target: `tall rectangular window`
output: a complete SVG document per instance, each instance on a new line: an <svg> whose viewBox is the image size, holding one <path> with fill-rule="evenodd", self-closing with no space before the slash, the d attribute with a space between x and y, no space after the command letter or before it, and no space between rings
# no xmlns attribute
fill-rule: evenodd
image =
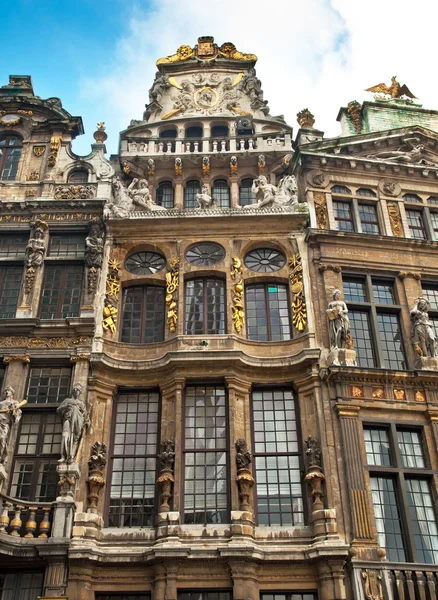
<svg viewBox="0 0 438 600"><path fill-rule="evenodd" d="M365 368L377 367L398 370L406 368L406 364L399 320L399 314L401 309L396 300L396 292L393 282L374 278L368 275L364 277L354 277L344 276L343 281L344 298L348 305L350 324L350 329L355 345L358 365Z"/></svg>
<svg viewBox="0 0 438 600"><path fill-rule="evenodd" d="M295 525L304 523L303 497L301 481L302 477L302 470L300 462L300 450L298 438L298 428L294 396L291 390L283 389L264 389L252 391L252 407L254 442L254 453L256 484L258 525Z"/></svg>
<svg viewBox="0 0 438 600"><path fill-rule="evenodd" d="M144 344L164 341L165 295L165 288L160 286L149 285L147 286L141 286L129 287L124 290L123 299L123 310L121 342L132 343Z"/></svg>
<svg viewBox="0 0 438 600"><path fill-rule="evenodd" d="M225 388L222 386L206 385L187 386L185 396L184 419L184 522L204 524L229 522L228 509L228 452L227 419L227 402Z"/></svg>
<svg viewBox="0 0 438 600"><path fill-rule="evenodd" d="M61 403L67 396L70 388L71 374L71 368L67 367L31 367L28 383L27 396L28 403L42 404L53 403Z"/></svg>
<svg viewBox="0 0 438 600"><path fill-rule="evenodd" d="M11 234L4 234L0 235L0 258L16 258L20 259L25 257L26 248L28 239L28 234L15 233Z"/></svg>
<svg viewBox="0 0 438 600"><path fill-rule="evenodd" d="M15 316L20 292L23 273L23 266L0 266L0 318L14 318Z"/></svg>
<svg viewBox="0 0 438 600"><path fill-rule="evenodd" d="M412 238L417 239L427 239L426 229L424 224L423 215L421 210L406 209L406 214L409 228Z"/></svg>
<svg viewBox="0 0 438 600"><path fill-rule="evenodd" d="M225 284L223 280L216 278L198 278L186 281L185 293L186 331L187 335L210 334L225 334Z"/></svg>
<svg viewBox="0 0 438 600"><path fill-rule="evenodd" d="M363 233L376 234L380 234L377 212L377 207L374 203L373 205L359 203L358 206L361 225L362 231Z"/></svg>
<svg viewBox="0 0 438 600"><path fill-rule="evenodd" d="M46 263L45 270L40 312L40 317L44 319L51 319L75 317L79 316L82 289L83 271L83 265L73 265L59 264L47 265Z"/></svg>
<svg viewBox="0 0 438 600"><path fill-rule="evenodd" d="M129 392L119 395L115 409L115 427L113 445L108 523L111 527L137 527L152 526L154 514L158 443L159 439L159 392L148 392Z"/></svg>
<svg viewBox="0 0 438 600"><path fill-rule="evenodd" d="M0 573L0 600L35 600L42 592L44 576L44 572L31 572L20 569L20 572Z"/></svg>
<svg viewBox="0 0 438 600"><path fill-rule="evenodd" d="M341 231L354 232L354 225L352 213L352 207L349 202L333 201L334 218L337 224L337 228Z"/></svg>
<svg viewBox="0 0 438 600"><path fill-rule="evenodd" d="M436 515L431 490L431 484L433 475L424 453L420 430L408 429L392 424L386 427L376 426L364 426L365 445L379 544L386 549L388 561L397 562L415 562L436 564L438 560L438 533Z"/></svg>
<svg viewBox="0 0 438 600"><path fill-rule="evenodd" d="M291 339L291 333L290 318L288 296L288 290L286 285L277 283L261 283L246 286L245 291L247 330L248 339L259 341L278 341Z"/></svg>
<svg viewBox="0 0 438 600"><path fill-rule="evenodd" d="M212 590L208 591L204 590L198 590L194 591L178 591L177 600L232 600L232 593L229 591L224 591Z"/></svg>

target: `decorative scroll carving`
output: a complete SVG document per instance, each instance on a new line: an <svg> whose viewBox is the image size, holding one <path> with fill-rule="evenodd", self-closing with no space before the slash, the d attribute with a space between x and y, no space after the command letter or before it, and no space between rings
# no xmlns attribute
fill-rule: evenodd
<svg viewBox="0 0 438 600"><path fill-rule="evenodd" d="M381 576L377 574L375 570L366 569L362 571L362 575L364 582L365 594L366 600L384 600L382 585L381 580Z"/></svg>
<svg viewBox="0 0 438 600"><path fill-rule="evenodd" d="M416 353L421 357L428 357L435 358L437 354L436 337L433 326L428 313L431 308L430 303L425 297L420 297L415 299L413 308L410 313L412 328L412 339Z"/></svg>
<svg viewBox="0 0 438 600"><path fill-rule="evenodd" d="M230 157L230 174L233 175L237 175L238 171L238 160L237 156L234 156L234 155Z"/></svg>
<svg viewBox="0 0 438 600"><path fill-rule="evenodd" d="M183 172L182 161L182 159L178 157L176 158L175 159L175 175L177 176L181 176Z"/></svg>
<svg viewBox="0 0 438 600"><path fill-rule="evenodd" d="M307 324L307 312L304 293L303 271L301 257L299 253L296 253L293 257L289 259L288 264L290 271L289 278L293 296L292 307L292 322L298 332L303 332Z"/></svg>
<svg viewBox="0 0 438 600"><path fill-rule="evenodd" d="M178 309L177 305L178 301L179 271L179 258L175 257L169 261L169 268L166 274L166 294L167 316L167 321L170 333L174 333L176 329L178 317Z"/></svg>
<svg viewBox="0 0 438 600"><path fill-rule="evenodd" d="M105 443L97 441L92 446L89 462L88 460L89 473L87 481L89 489L89 493L87 497L88 501L88 508L89 512L94 512L97 510L97 506L100 490L105 484L105 479L103 473L104 468L107 462L107 448Z"/></svg>
<svg viewBox="0 0 438 600"><path fill-rule="evenodd" d="M323 192L314 192L313 195L315 211L317 223L318 228L325 229L327 224L327 209L326 194Z"/></svg>
<svg viewBox="0 0 438 600"><path fill-rule="evenodd" d="M172 496L172 488L174 481L174 477L173 468L175 455L174 448L174 442L168 439L160 441L160 452L158 455L161 465L161 470L157 482L161 489L160 498L161 505L160 506L159 512L169 512L170 508L169 501Z"/></svg>
<svg viewBox="0 0 438 600"><path fill-rule="evenodd" d="M56 200L67 199L69 200L74 199L90 199L94 198L95 194L95 188L90 185L71 185L65 184L65 185L56 187L55 190L54 197Z"/></svg>
<svg viewBox="0 0 438 600"><path fill-rule="evenodd" d="M30 360L30 356L27 354L23 354L25 355L8 355L4 356L3 360L4 364L9 364L13 362L20 362L24 364L29 364L31 359Z"/></svg>
<svg viewBox="0 0 438 600"><path fill-rule="evenodd" d="M306 441L307 448L306 455L308 458L308 468L305 480L309 485L311 489L311 494L313 498L313 511L321 510L325 507L322 500L323 496L322 484L325 478L325 477L322 471L321 462L321 450L318 439L310 435Z"/></svg>
<svg viewBox="0 0 438 600"><path fill-rule="evenodd" d="M75 460L77 453L80 439L87 424L87 412L85 404L80 398L82 394L83 389L80 384L75 384L72 389L71 396L66 398L57 409L57 413L60 415L62 422L61 459L57 462L70 464Z"/></svg>
<svg viewBox="0 0 438 600"><path fill-rule="evenodd" d="M243 296L244 290L242 274L243 272L241 261L238 257L232 257L232 266L230 274L235 283L234 284L232 290L233 295L232 316L234 327L237 333L239 334L244 324L244 313Z"/></svg>
<svg viewBox="0 0 438 600"><path fill-rule="evenodd" d="M251 511L250 499L251 491L255 481L252 475L251 466L252 459L251 454L248 450L246 442L244 439L239 439L235 442L236 450L236 459L237 473L236 480L239 488L240 508L241 511Z"/></svg>
<svg viewBox="0 0 438 600"><path fill-rule="evenodd" d="M0 402L0 465L6 465L8 457L8 446L13 424L17 423L21 420L22 411L19 409L28 402L26 400L18 401L14 399L14 390L11 386L7 386L3 393L3 398Z"/></svg>
<svg viewBox="0 0 438 600"><path fill-rule="evenodd" d="M74 338L58 337L36 338L32 338L21 336L0 336L0 346L11 348L27 348L31 349L42 348L50 349L63 348L69 348L76 347L80 345L87 345L91 344L91 338L87 337L78 337Z"/></svg>
<svg viewBox="0 0 438 600"><path fill-rule="evenodd" d="M310 112L308 108L306 108L297 113L297 121L301 128L303 128L312 129L315 122L315 120L314 115Z"/></svg>
<svg viewBox="0 0 438 600"><path fill-rule="evenodd" d="M319 272L323 273L327 270L330 270L336 273L341 273L342 269L341 267L342 266L323 263L324 264L319 264L318 268Z"/></svg>
<svg viewBox="0 0 438 600"><path fill-rule="evenodd" d="M393 235L399 237L403 237L403 228L398 203L394 202L388 202L387 205L391 228Z"/></svg>
<svg viewBox="0 0 438 600"><path fill-rule="evenodd" d="M210 36L198 37L198 43L193 49L187 45L181 45L177 50L175 54L158 59L156 65L170 64L184 62L195 57L205 61L211 60L220 57L231 60L253 62L258 58L253 54L245 54L237 50L235 45L229 42L224 43L219 47L214 42L214 38Z"/></svg>
<svg viewBox="0 0 438 600"><path fill-rule="evenodd" d="M48 159L48 166L51 168L55 166L58 153L61 143L61 139L55 136L51 138L50 145L50 153Z"/></svg>
<svg viewBox="0 0 438 600"><path fill-rule="evenodd" d="M353 124L354 130L355 128L356 133L361 134L363 116L362 115L362 107L357 101L353 101L348 103L347 108L347 113L349 117Z"/></svg>

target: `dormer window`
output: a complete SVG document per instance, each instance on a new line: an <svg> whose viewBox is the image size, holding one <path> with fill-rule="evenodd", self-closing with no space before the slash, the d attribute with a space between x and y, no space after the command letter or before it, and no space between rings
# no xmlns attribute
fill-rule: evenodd
<svg viewBox="0 0 438 600"><path fill-rule="evenodd" d="M15 181L22 149L22 140L17 136L8 136L0 141L0 180L5 181Z"/></svg>
<svg viewBox="0 0 438 600"><path fill-rule="evenodd" d="M68 177L68 183L76 183L74 184L83 183L87 183L88 181L88 173L85 169L78 170L80 169L72 171Z"/></svg>

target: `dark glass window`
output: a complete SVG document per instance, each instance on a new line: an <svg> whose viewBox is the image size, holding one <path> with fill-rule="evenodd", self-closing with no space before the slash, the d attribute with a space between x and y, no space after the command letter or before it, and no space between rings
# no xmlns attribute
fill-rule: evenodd
<svg viewBox="0 0 438 600"><path fill-rule="evenodd" d="M221 386L196 385L187 387L185 395L184 435L184 522L203 524L228 522L228 471L227 406L225 388Z"/></svg>
<svg viewBox="0 0 438 600"><path fill-rule="evenodd" d="M172 183L169 181L164 181L159 184L157 190L157 204L167 209L174 208L174 189Z"/></svg>
<svg viewBox="0 0 438 600"><path fill-rule="evenodd" d="M363 197L376 197L376 193L372 190L368 188L360 188L356 190L356 195Z"/></svg>
<svg viewBox="0 0 438 600"><path fill-rule="evenodd" d="M228 127L224 125L216 125L211 128L211 137L215 137L226 138L228 135Z"/></svg>
<svg viewBox="0 0 438 600"><path fill-rule="evenodd" d="M20 569L20 572L0 573L0 600L36 600L42 593L44 574L43 572L31 572Z"/></svg>
<svg viewBox="0 0 438 600"><path fill-rule="evenodd" d="M155 498L156 464L156 455L158 450L159 396L158 392L127 392L118 396L116 404L115 426L111 467L111 479L108 524L114 527L141 527L153 525Z"/></svg>
<svg viewBox="0 0 438 600"><path fill-rule="evenodd" d="M203 128L199 126L191 126L193 127L188 127L185 132L185 136L188 138L202 138L203 134Z"/></svg>
<svg viewBox="0 0 438 600"><path fill-rule="evenodd" d="M193 180L187 182L184 191L184 208L198 208L198 203L196 199L196 195L201 192L201 187L199 181Z"/></svg>
<svg viewBox="0 0 438 600"><path fill-rule="evenodd" d="M333 201L334 218L337 224L337 228L341 231L353 232L354 230L353 220L351 207L350 203L346 202L337 201Z"/></svg>
<svg viewBox="0 0 438 600"><path fill-rule="evenodd" d="M28 234L13 233L15 234L4 234L0 235L0 258L24 258L25 256L26 248L28 240Z"/></svg>
<svg viewBox="0 0 438 600"><path fill-rule="evenodd" d="M160 132L159 135L160 138L169 139L175 139L177 136L177 130L174 128L170 128L172 129L167 129Z"/></svg>
<svg viewBox="0 0 438 600"><path fill-rule="evenodd" d="M194 591L179 591L177 596L177 600L232 600L232 593L229 591L221 591L213 590L209 591L199 590Z"/></svg>
<svg viewBox="0 0 438 600"><path fill-rule="evenodd" d="M120 593L115 593L117 594L111 593L107 594L95 594L95 600L151 600L151 593L140 594L136 594L126 593L128 594Z"/></svg>
<svg viewBox="0 0 438 600"><path fill-rule="evenodd" d="M87 183L88 181L88 171L84 170L73 170L68 177L68 182L71 183Z"/></svg>
<svg viewBox="0 0 438 600"><path fill-rule="evenodd" d="M57 496L58 476L56 469L61 451L62 424L60 419L56 413L46 412L33 413L25 411L20 422L20 429L17 440L14 458L14 463L10 493L11 496L25 501L52 502Z"/></svg>
<svg viewBox="0 0 438 600"><path fill-rule="evenodd" d="M292 391L288 390L255 390L252 394L252 402L254 441L254 453L256 476L257 510L259 525L295 525L304 523L304 513L302 495L300 458L295 403Z"/></svg>
<svg viewBox="0 0 438 600"><path fill-rule="evenodd" d="M245 266L254 271L259 272L273 272L282 268L286 263L286 258L282 252L268 248L258 248L247 253L244 260Z"/></svg>
<svg viewBox="0 0 438 600"><path fill-rule="evenodd" d="M216 180L213 185L212 192L212 198L216 201L219 208L230 208L230 191L228 183L226 180Z"/></svg>
<svg viewBox="0 0 438 600"><path fill-rule="evenodd" d="M126 260L125 267L128 272L138 275L143 275L154 274L160 271L164 268L166 263L165 259L162 255L155 252L143 251L130 255Z"/></svg>
<svg viewBox="0 0 438 600"><path fill-rule="evenodd" d="M189 263L198 266L210 266L223 260L225 256L225 250L221 245L211 242L200 242L189 247L186 253L186 257Z"/></svg>
<svg viewBox="0 0 438 600"><path fill-rule="evenodd" d="M432 227L434 234L434 239L437 240L438 240L438 213L434 212L431 212L430 215L430 219Z"/></svg>
<svg viewBox="0 0 438 600"><path fill-rule="evenodd" d="M364 204L359 203L358 205L362 231L363 233L378 234L380 233L377 213L377 209L376 205Z"/></svg>
<svg viewBox="0 0 438 600"><path fill-rule="evenodd" d="M351 190L348 187L344 186L336 185L331 188L331 193L333 194L337 194L350 195L352 194Z"/></svg>
<svg viewBox="0 0 438 600"><path fill-rule="evenodd" d="M438 205L438 197L436 196L434 197L432 196L428 198L428 202L429 204Z"/></svg>
<svg viewBox="0 0 438 600"><path fill-rule="evenodd" d="M0 269L0 318L14 318L16 313L17 305L21 289L21 285L23 273L23 266L2 266Z"/></svg>
<svg viewBox="0 0 438 600"><path fill-rule="evenodd" d="M422 198L415 194L406 194L402 197L405 202L418 203L422 203Z"/></svg>
<svg viewBox="0 0 438 600"><path fill-rule="evenodd" d="M283 284L271 283L262 283L245 286L246 309L247 333L248 339L259 341L278 341L291 339L290 316L289 312L288 291L287 286Z"/></svg>
<svg viewBox="0 0 438 600"><path fill-rule="evenodd" d="M297 593L295 590L291 592L277 592L261 593L261 600L317 600L317 594L310 592Z"/></svg>
<svg viewBox="0 0 438 600"><path fill-rule="evenodd" d="M353 338L357 355L358 365L362 367L378 367L398 370L405 369L406 365L399 321L400 306L396 304L395 292L393 282L378 280L367 276L360 278L347 276L343 278L344 298L348 303L351 334Z"/></svg>
<svg viewBox="0 0 438 600"><path fill-rule="evenodd" d="M225 334L225 281L215 278L199 278L186 281L185 296L186 328L187 335L208 334Z"/></svg>
<svg viewBox="0 0 438 600"><path fill-rule="evenodd" d="M416 210L407 209L406 214L410 232L411 232L411 237L415 239L427 239L426 231L423 219L422 211Z"/></svg>
<svg viewBox="0 0 438 600"><path fill-rule="evenodd" d="M83 270L82 265L68 265L64 264L48 265L46 264L45 268L44 281L41 302L40 317L44 319L49 319L77 317L80 311L80 303L82 290Z"/></svg>
<svg viewBox="0 0 438 600"><path fill-rule="evenodd" d="M146 344L164 341L165 290L165 287L155 286L138 286L124 289L123 302L123 313L121 341L128 343L137 343Z"/></svg>
<svg viewBox="0 0 438 600"><path fill-rule="evenodd" d="M0 141L0 179L3 181L14 181L16 178L20 158L22 149L22 142L20 138L16 136L9 136Z"/></svg>
<svg viewBox="0 0 438 600"><path fill-rule="evenodd" d="M48 403L61 403L67 397L70 388L71 374L71 369L68 367L59 368L43 367L31 367L28 384L28 388L26 397L29 403L45 404Z"/></svg>
<svg viewBox="0 0 438 600"><path fill-rule="evenodd" d="M256 195L252 191L253 179L247 178L241 181L239 191L239 204L242 206L253 204L256 202Z"/></svg>
<svg viewBox="0 0 438 600"><path fill-rule="evenodd" d="M366 451L379 544L386 549L388 560L396 562L415 562L436 564L438 557L438 532L434 505L430 485L434 473L428 468L423 450L420 430L409 430L392 424L385 428L368 425L364 430Z"/></svg>
<svg viewBox="0 0 438 600"><path fill-rule="evenodd" d="M82 234L62 234L60 235L51 235L50 239L49 256L54 257L54 256L71 257L83 257L85 252L85 236Z"/></svg>

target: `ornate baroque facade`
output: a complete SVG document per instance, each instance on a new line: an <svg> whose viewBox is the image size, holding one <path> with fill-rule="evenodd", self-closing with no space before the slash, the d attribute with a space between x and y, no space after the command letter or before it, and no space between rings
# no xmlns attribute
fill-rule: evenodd
<svg viewBox="0 0 438 600"><path fill-rule="evenodd" d="M340 137L326 139L307 108L299 112L297 136L281 116L272 116L255 71L256 57L206 37L160 60L144 115L120 133L119 155L105 159L105 124L98 124L90 154L82 158L71 151L71 141L83 132L81 117L72 117L57 98L39 99L28 76L13 76L0 90L0 348L4 363L0 420L0 600L144 600L390 600L438 598L438 538L436 509L438 462L438 262L438 113L421 107L405 85L375 86L375 100L349 103L339 111Z"/></svg>

